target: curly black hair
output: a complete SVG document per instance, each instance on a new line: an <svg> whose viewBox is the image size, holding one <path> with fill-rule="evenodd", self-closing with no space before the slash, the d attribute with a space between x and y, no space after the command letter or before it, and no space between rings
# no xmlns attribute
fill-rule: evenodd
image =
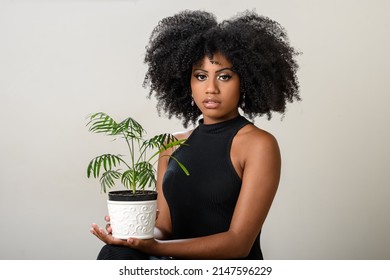
<svg viewBox="0 0 390 280"><path fill-rule="evenodd" d="M151 34L144 61L148 66L143 86L150 86L149 97L154 94L158 102L157 106L159 114L163 109L170 119L173 115L182 121L185 128L190 123L195 124L202 112L195 106L191 106L191 89L190 82L192 67L207 55L210 59L217 52L226 57L232 65L233 69L240 77L241 97L245 94L245 107L241 109L248 118L253 119L257 116L267 115L270 120L273 112L285 113L286 103L300 100L298 79L296 74L298 66L294 58L298 53L289 43L285 29L278 23L266 17L259 15L252 11L246 11L230 19L218 23L215 16L211 13L203 11L193 11L185 10L173 16L162 19L155 28Z"/></svg>

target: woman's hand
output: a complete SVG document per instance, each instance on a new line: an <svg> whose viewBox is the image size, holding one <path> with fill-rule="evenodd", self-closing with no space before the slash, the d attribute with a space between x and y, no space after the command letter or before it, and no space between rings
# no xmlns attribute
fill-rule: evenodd
<svg viewBox="0 0 390 280"><path fill-rule="evenodd" d="M107 223L105 227L105 231L104 229L99 227L97 224L93 223L91 227L90 232L93 234L102 241L107 244L116 245L125 245L127 241L119 239L113 237L112 234L112 230L110 222L110 218L107 214L104 218Z"/></svg>
<svg viewBox="0 0 390 280"><path fill-rule="evenodd" d="M157 243L155 239L145 239L130 238L126 240L116 238L112 236L112 229L110 223L110 217L105 215L105 220L107 223L105 229L99 227L97 224L93 223L91 227L90 232L106 244L126 246L135 249L139 250L146 253L153 251L153 248Z"/></svg>
<svg viewBox="0 0 390 280"><path fill-rule="evenodd" d="M139 250L140 251L147 254L151 255L155 255L156 253L156 248L155 246L159 243L154 239L146 239L128 238L126 242L128 247Z"/></svg>
<svg viewBox="0 0 390 280"><path fill-rule="evenodd" d="M118 239L113 237L111 233L112 233L112 231L109 223L106 226L106 230L103 230L105 229L99 227L97 224L93 223L91 227L90 232L93 234L102 241L107 244L114 245L120 245L127 246L127 244L126 240Z"/></svg>

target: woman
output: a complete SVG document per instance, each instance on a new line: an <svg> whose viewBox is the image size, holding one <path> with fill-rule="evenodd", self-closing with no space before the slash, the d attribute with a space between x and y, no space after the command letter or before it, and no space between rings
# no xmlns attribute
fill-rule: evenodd
<svg viewBox="0 0 390 280"><path fill-rule="evenodd" d="M186 144L174 151L167 151L160 156L157 176L158 204L159 214L156 221L155 238L147 240L132 239L120 240L111 237L109 224L106 232L93 223L91 232L107 244L102 250L98 258L147 259L151 256L166 256L179 259L263 259L260 244L260 233L276 192L280 176L281 159L277 141L271 134L257 127L241 115L239 109L250 118L265 115L271 118L273 112L284 113L287 102L300 99L298 92L297 65L294 59L296 52L289 45L285 31L278 23L252 12L246 12L232 19L218 24L213 14L201 11L185 11L161 20L152 33L145 58L148 67L144 85L150 85L150 95L154 94L158 101L158 109L182 120L185 127L190 123L195 124L201 118L195 129L175 134L178 139L187 139ZM173 154L189 169L191 176L185 176L175 162L164 155Z"/></svg>

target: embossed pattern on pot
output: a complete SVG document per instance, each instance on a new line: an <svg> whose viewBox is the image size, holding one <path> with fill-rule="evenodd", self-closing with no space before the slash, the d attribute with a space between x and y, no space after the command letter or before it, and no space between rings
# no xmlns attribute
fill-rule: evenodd
<svg viewBox="0 0 390 280"><path fill-rule="evenodd" d="M141 201L137 202L131 201L132 202L124 201L111 201L109 199L107 204L110 217L110 221L113 232L112 233L115 238L125 239L132 237L143 239L153 238L154 224L156 217L157 201Z"/></svg>

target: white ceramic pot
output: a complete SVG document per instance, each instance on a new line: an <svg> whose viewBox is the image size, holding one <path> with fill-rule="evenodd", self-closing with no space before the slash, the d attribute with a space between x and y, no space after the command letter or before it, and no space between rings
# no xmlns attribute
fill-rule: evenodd
<svg viewBox="0 0 390 280"><path fill-rule="evenodd" d="M157 202L157 194L153 191L154 195L149 195L149 197L143 198L139 195L135 196L133 195L126 199L122 194L119 199L114 196L119 192L128 192L126 191L109 192L109 198L107 202L108 209L108 213L110 217L110 222L112 229L112 234L115 238L124 239L128 239L129 237L133 237L141 239L146 239L153 238L154 227L156 218Z"/></svg>

